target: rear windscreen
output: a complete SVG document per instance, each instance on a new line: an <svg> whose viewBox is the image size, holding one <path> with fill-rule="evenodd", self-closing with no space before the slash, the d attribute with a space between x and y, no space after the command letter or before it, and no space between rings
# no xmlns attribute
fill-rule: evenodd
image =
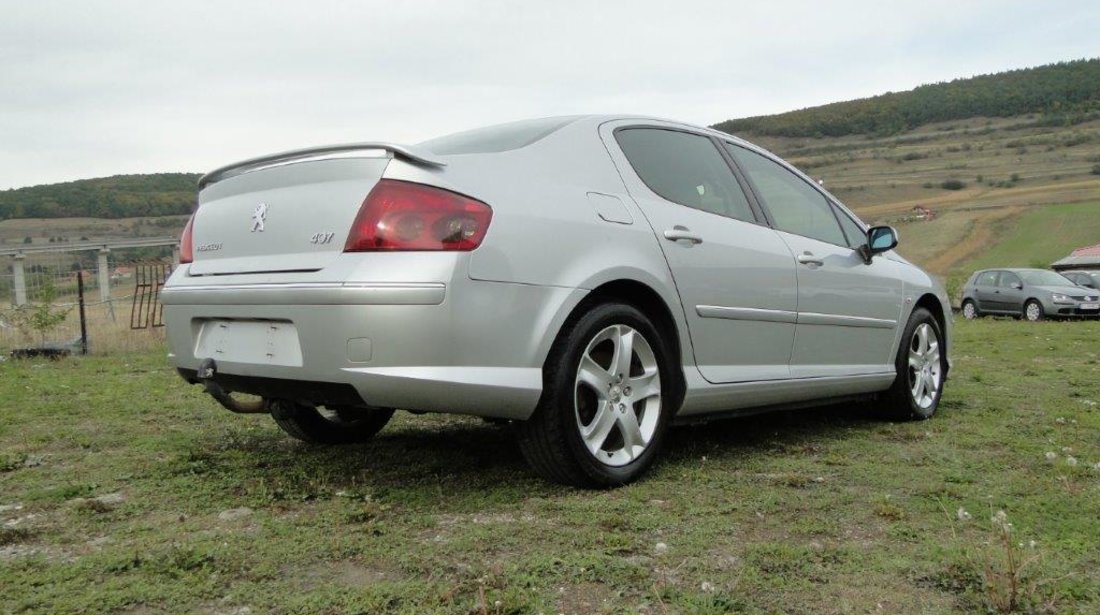
<svg viewBox="0 0 1100 615"><path fill-rule="evenodd" d="M497 125L456 133L422 142L417 146L438 155L489 153L496 153L525 147L547 136L555 131L576 120L580 116L564 116L521 121Z"/></svg>

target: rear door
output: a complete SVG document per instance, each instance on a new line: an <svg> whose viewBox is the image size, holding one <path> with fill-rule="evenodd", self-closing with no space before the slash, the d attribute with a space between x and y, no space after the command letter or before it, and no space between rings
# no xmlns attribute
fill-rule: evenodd
<svg viewBox="0 0 1100 615"><path fill-rule="evenodd" d="M795 329L796 283L792 255L785 244L772 229L760 223L761 216L716 143L712 138L675 127L638 126L619 121L601 127L601 134L629 191L652 227L672 273L686 317L697 366L706 380L722 383L786 378Z"/></svg>
<svg viewBox="0 0 1100 615"><path fill-rule="evenodd" d="M834 205L823 192L779 162L758 152L727 142L726 147L742 169L769 215L777 232L793 253L796 264L798 291L798 321L791 365L792 377L842 376L875 373L893 370L892 350L902 309L903 286L899 263L881 256L867 264L855 248L865 241L862 228ZM845 216L846 234L841 224L841 215Z"/></svg>
<svg viewBox="0 0 1100 615"><path fill-rule="evenodd" d="M1015 273L1008 271L1002 271L998 279L998 284L995 293L997 305L1001 311L1020 313L1023 309L1023 305L1026 298L1025 293L1022 289L1023 285L1022 279Z"/></svg>
<svg viewBox="0 0 1100 615"><path fill-rule="evenodd" d="M997 300L997 281L1000 271L985 271L978 274L975 281L974 294L979 310L986 312L993 312L999 310Z"/></svg>

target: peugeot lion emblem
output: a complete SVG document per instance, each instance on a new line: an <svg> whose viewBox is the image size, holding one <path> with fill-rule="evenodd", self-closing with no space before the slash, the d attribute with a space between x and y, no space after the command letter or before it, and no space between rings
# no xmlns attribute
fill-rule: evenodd
<svg viewBox="0 0 1100 615"><path fill-rule="evenodd" d="M251 231L254 232L263 232L268 206L266 203L259 203L256 207L254 212L252 215L252 222L253 220Z"/></svg>

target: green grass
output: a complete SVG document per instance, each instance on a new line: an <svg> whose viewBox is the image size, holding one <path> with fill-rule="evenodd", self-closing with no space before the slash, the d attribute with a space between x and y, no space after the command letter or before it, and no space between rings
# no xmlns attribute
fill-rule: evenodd
<svg viewBox="0 0 1100 615"><path fill-rule="evenodd" d="M1075 248L1100 243L1100 202L1091 202L1046 206L1031 209L1017 218L1006 220L1001 228L997 242L977 256L961 265L967 272L986 267L1036 267L1047 268L1053 262L1067 255Z"/></svg>
<svg viewBox="0 0 1100 615"><path fill-rule="evenodd" d="M812 409L674 429L663 462L641 483L608 492L577 491L544 483L529 474L507 430L467 418L401 415L370 444L329 448L306 446L285 438L266 417L233 416L178 379L159 355L125 355L46 363L0 362L0 506L21 504L0 514L0 612L231 613L248 606L252 613L588 613L613 612L688 613L984 612L992 603L984 569L1001 570L1004 563L988 518L997 510L1006 511L1027 566L1022 570L1025 611L1079 613L1100 611L1100 472L1092 466L1100 461L1100 322L1023 324L1009 319L959 323L953 376L938 416L929 422L897 424L870 420L857 408ZM122 502L103 504L89 498L121 492ZM253 513L225 520L218 515L243 506ZM959 521L960 506L973 516Z"/></svg>

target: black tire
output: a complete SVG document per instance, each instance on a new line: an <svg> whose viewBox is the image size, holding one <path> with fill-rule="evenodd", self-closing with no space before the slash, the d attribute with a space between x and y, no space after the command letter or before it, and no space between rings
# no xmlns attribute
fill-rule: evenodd
<svg viewBox="0 0 1100 615"><path fill-rule="evenodd" d="M1033 299L1029 299L1024 305L1022 316L1023 319L1030 322L1036 322L1044 320L1046 316L1042 304L1037 300ZM1035 307L1034 317L1032 317L1031 307Z"/></svg>
<svg viewBox="0 0 1100 615"><path fill-rule="evenodd" d="M981 317L982 315L978 309L976 304L973 300L967 299L962 302L961 311L965 319L969 320L973 320ZM971 309L968 311L968 307Z"/></svg>
<svg viewBox="0 0 1100 615"><path fill-rule="evenodd" d="M669 351L670 346L649 319L635 307L620 303L602 303L594 306L560 332L551 349L543 370L544 389L538 405L530 419L516 423L515 427L521 451L535 472L551 481L584 488L604 488L624 485L637 479L651 466L659 454L670 419L677 409L679 384L675 377L675 363ZM624 325L640 335L645 343L634 347L625 379L614 383L614 376L607 373L609 390L605 407L596 400L593 415L586 426L594 428L602 406L607 410L611 427L605 430L605 443L621 437L621 453L633 460L616 466L609 451L605 462L598 444L596 452L591 452L581 434L584 406L592 407L582 399L594 395L593 390L578 389L577 373L583 355L593 356L600 346L589 348L605 332L612 328L619 331ZM659 393L646 399L658 399L658 407L655 411L648 401L636 401L629 384L641 377L635 370L644 370L640 353L645 353L656 366ZM628 415L639 428L636 434L643 435L643 429L652 429L652 435L640 453L627 452L626 434L619 426L629 420ZM647 345L651 355L642 348Z"/></svg>
<svg viewBox="0 0 1100 615"><path fill-rule="evenodd" d="M393 415L394 409L372 408L340 408L323 413L315 406L288 400L266 400L271 416L279 427L290 436L302 441L317 444L345 444L363 442L369 439L381 430Z"/></svg>
<svg viewBox="0 0 1100 615"><path fill-rule="evenodd" d="M943 343L943 333L939 323L927 309L918 307L912 313L904 331L895 362L897 376L892 386L878 402L880 416L892 420L924 420L932 417L936 411L943 391L947 372L946 353ZM935 336L936 350L936 360L927 364L928 372L910 367L910 353L915 343L919 346L918 330L926 326L925 331ZM935 393L920 396L921 402L914 393L916 379L922 373L934 373L937 379ZM928 387L926 383L922 390L927 391Z"/></svg>

